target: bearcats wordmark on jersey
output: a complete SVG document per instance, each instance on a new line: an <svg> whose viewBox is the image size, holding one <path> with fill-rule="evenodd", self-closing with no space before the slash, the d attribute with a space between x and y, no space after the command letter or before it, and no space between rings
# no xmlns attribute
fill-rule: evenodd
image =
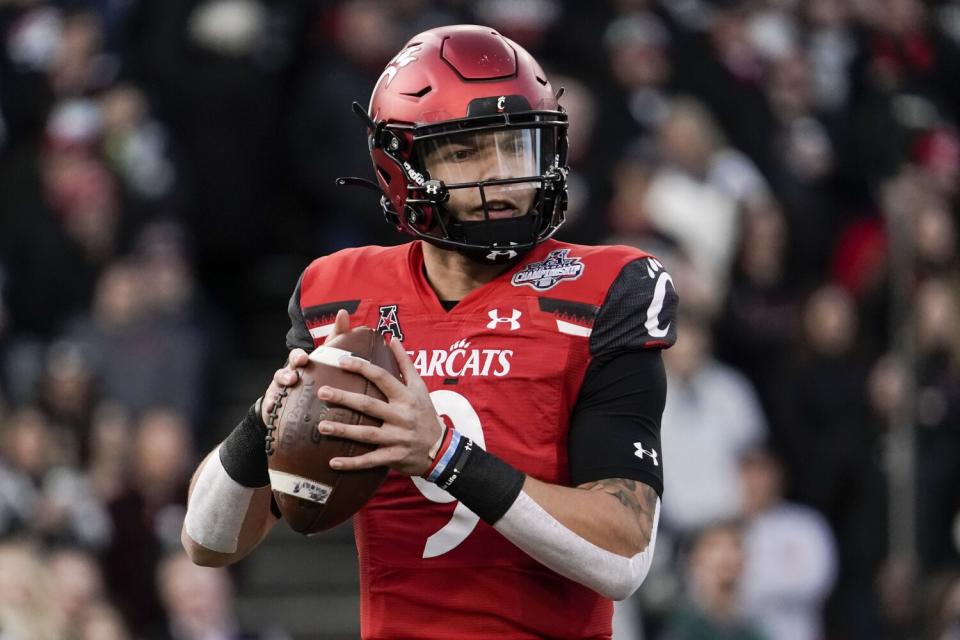
<svg viewBox="0 0 960 640"><path fill-rule="evenodd" d="M676 297L670 277L655 258L628 247L584 247L550 240L539 245L505 273L471 293L447 312L425 279L421 243L345 250L314 261L304 272L291 301L292 326L287 345L311 350L329 335L337 309L344 308L351 314L351 326L366 325L402 337L403 344L429 389L439 415L478 444L524 472L546 482L568 485L567 430L590 361L627 350L665 348L674 342ZM611 603L593 591L551 571L526 555L447 493L421 479L391 472L383 486L354 519L360 563L362 635L366 638L449 638L454 628L458 638L527 637L610 637ZM662 489L656 455L646 454L651 486ZM625 445L623 455L635 462L645 443ZM443 601L443 619L435 617L437 600Z"/></svg>

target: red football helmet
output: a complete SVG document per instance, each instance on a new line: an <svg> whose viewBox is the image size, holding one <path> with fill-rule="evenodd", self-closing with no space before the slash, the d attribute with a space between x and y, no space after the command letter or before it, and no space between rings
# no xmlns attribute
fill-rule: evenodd
<svg viewBox="0 0 960 640"><path fill-rule="evenodd" d="M428 30L412 38L387 66L375 86L366 115L355 105L370 127L369 144L386 219L402 231L447 249L454 249L487 264L507 263L553 235L562 223L566 206L567 118L540 66L526 50L488 27L459 25Z"/></svg>

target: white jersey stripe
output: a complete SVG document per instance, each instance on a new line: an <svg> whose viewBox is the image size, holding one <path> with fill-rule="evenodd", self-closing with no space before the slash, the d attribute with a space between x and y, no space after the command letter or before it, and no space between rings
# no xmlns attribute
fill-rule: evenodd
<svg viewBox="0 0 960 640"><path fill-rule="evenodd" d="M558 331L562 333L576 336L587 337L591 336L592 332L591 328L584 327L557 319L556 322Z"/></svg>
<svg viewBox="0 0 960 640"><path fill-rule="evenodd" d="M325 338L329 336L332 332L334 327L334 322L329 324L320 326L309 329L309 332L312 338L316 339L319 338Z"/></svg>

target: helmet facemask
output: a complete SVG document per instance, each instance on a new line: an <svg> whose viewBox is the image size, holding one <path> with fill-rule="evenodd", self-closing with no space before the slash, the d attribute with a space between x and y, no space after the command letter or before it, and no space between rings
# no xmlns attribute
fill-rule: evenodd
<svg viewBox="0 0 960 640"><path fill-rule="evenodd" d="M511 114L513 118L473 118L414 129L409 159L395 158L404 169L408 182L404 214L409 227L416 236L439 247L457 251L483 264L504 264L514 261L539 243L552 236L563 221L566 201L566 118L564 113L553 112L548 114Z"/></svg>

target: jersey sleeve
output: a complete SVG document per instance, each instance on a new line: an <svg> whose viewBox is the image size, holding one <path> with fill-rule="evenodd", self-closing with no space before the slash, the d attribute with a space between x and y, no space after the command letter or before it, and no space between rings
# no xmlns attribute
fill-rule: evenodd
<svg viewBox="0 0 960 640"><path fill-rule="evenodd" d="M625 351L668 348L676 341L676 317L678 302L678 297L671 277L657 258L648 256L631 261L626 264L610 287L596 318L590 340L590 351L593 358L605 360Z"/></svg>
<svg viewBox="0 0 960 640"><path fill-rule="evenodd" d="M588 369L571 420L568 444L568 452L571 483L576 486L589 482L611 478L622 478L640 481L650 486L661 496L663 492L663 472L660 439L661 418L665 404L667 382L660 351L647 349L623 352L607 360L594 360Z"/></svg>
<svg viewBox="0 0 960 640"><path fill-rule="evenodd" d="M301 290L303 279L302 273L288 304L288 313L291 323L291 327L288 331L286 337L286 345L289 351L295 348L300 348L309 352L313 350L313 340L307 327L301 306Z"/></svg>

